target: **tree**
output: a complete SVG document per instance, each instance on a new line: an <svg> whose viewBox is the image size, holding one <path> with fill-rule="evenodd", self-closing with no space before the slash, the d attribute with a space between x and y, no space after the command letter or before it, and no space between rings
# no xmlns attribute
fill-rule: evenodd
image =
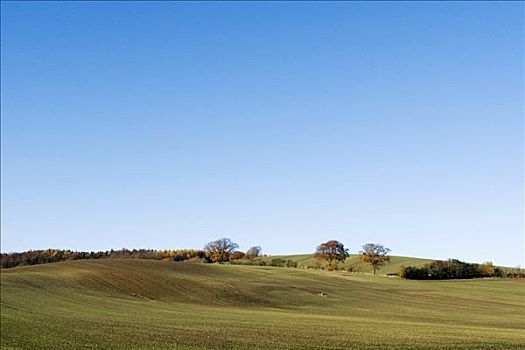
<svg viewBox="0 0 525 350"><path fill-rule="evenodd" d="M482 272L484 277L492 277L494 276L496 272L496 268L494 266L492 262L484 262L481 266Z"/></svg>
<svg viewBox="0 0 525 350"><path fill-rule="evenodd" d="M251 260L261 255L262 250L260 246L254 246L252 247L251 247L246 251L245 256L247 259Z"/></svg>
<svg viewBox="0 0 525 350"><path fill-rule="evenodd" d="M319 245L316 250L315 257L322 260L326 260L329 264L329 270L333 270L337 265L338 261L344 262L349 255L348 250L344 248L344 245L340 242L335 240L331 240L326 242Z"/></svg>
<svg viewBox="0 0 525 350"><path fill-rule="evenodd" d="M390 256L387 255L391 250L387 248L380 244L369 243L362 246L362 251L360 251L362 261L371 265L371 266L375 275L377 270L378 270L388 262L390 261Z"/></svg>
<svg viewBox="0 0 525 350"><path fill-rule="evenodd" d="M399 269L397 273L398 277L403 278L407 278L407 269L403 264Z"/></svg>
<svg viewBox="0 0 525 350"><path fill-rule="evenodd" d="M241 251L234 251L230 253L229 260L236 260L243 259L245 257L245 253Z"/></svg>
<svg viewBox="0 0 525 350"><path fill-rule="evenodd" d="M230 260L230 254L236 250L239 246L228 238L223 238L210 242L205 245L204 249L212 261L217 262L224 262Z"/></svg>

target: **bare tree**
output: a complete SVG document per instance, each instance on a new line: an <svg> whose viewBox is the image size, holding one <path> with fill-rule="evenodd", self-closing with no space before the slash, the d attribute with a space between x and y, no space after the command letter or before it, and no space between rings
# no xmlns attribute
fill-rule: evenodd
<svg viewBox="0 0 525 350"><path fill-rule="evenodd" d="M235 251L239 246L228 238L223 238L210 242L205 245L204 249L212 261L217 262L222 262L229 261L231 253Z"/></svg>
<svg viewBox="0 0 525 350"><path fill-rule="evenodd" d="M375 275L377 270L378 270L388 262L390 261L390 256L387 255L391 250L387 248L380 244L369 243L362 246L362 251L360 251L362 261L371 265L371 266Z"/></svg>
<svg viewBox="0 0 525 350"><path fill-rule="evenodd" d="M260 246L254 246L252 247L251 247L246 251L245 256L248 259L253 259L261 255L262 250Z"/></svg>

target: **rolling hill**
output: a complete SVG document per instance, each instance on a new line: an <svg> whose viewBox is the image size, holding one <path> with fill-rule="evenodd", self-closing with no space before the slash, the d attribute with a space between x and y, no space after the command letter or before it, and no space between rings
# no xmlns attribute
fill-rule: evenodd
<svg viewBox="0 0 525 350"><path fill-rule="evenodd" d="M377 273L386 274L393 274L397 273L400 267L404 265L407 266L420 266L433 261L434 260L429 259L395 256L391 256L390 262ZM299 267L314 266L317 260L313 254L300 254L298 255L290 255L268 256L263 258L263 260L270 261L275 258L280 258L285 260L289 259L297 262ZM346 262L340 264L340 267L344 269L352 268L355 272L371 273L372 271L371 267L367 264L361 261L361 256L357 254L352 254L344 261Z"/></svg>
<svg viewBox="0 0 525 350"><path fill-rule="evenodd" d="M129 259L103 259L64 262L15 268L1 271L1 345L3 349L240 349L523 349L525 342L525 280L496 280L412 281L383 276L272 267L179 263L164 261Z"/></svg>

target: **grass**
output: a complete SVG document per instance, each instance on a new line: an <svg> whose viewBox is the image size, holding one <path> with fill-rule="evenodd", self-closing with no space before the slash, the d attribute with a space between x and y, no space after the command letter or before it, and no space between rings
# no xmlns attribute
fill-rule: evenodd
<svg viewBox="0 0 525 350"><path fill-rule="evenodd" d="M408 281L384 276L253 266L195 264L148 260L113 260L107 259L64 262L3 270L1 274L1 344L2 349L269 349L490 349L525 349L525 280Z"/></svg>

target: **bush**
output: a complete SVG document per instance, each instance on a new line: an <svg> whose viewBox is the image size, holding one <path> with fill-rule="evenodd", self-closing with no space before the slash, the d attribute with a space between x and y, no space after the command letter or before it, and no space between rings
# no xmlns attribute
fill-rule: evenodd
<svg viewBox="0 0 525 350"><path fill-rule="evenodd" d="M403 264L399 269L397 275L401 278L406 278L407 274L406 273L406 268Z"/></svg>
<svg viewBox="0 0 525 350"><path fill-rule="evenodd" d="M493 266L492 263L476 264L463 262L455 259L451 259L447 261L434 261L428 264L419 267L411 266L401 266L398 272L399 277L408 279L425 280L459 279L467 279L485 277L523 277L525 274L521 273L519 269L507 269L502 271L501 269Z"/></svg>
<svg viewBox="0 0 525 350"><path fill-rule="evenodd" d="M328 263L325 267L325 270L329 271L333 271L338 269L338 267L337 262L332 262Z"/></svg>
<svg viewBox="0 0 525 350"><path fill-rule="evenodd" d="M267 262L263 260L259 259L247 260L249 259L239 259L237 260L232 260L231 259L230 264L235 265L242 265L261 266L267 266Z"/></svg>
<svg viewBox="0 0 525 350"><path fill-rule="evenodd" d="M280 258L273 258L270 262L270 266L284 267L286 263L286 261Z"/></svg>
<svg viewBox="0 0 525 350"><path fill-rule="evenodd" d="M297 262L289 259L287 260L286 261L286 262L285 266L288 267L297 268Z"/></svg>
<svg viewBox="0 0 525 350"><path fill-rule="evenodd" d="M358 267L353 266L349 266L346 270L347 272L356 273L361 272L360 268Z"/></svg>
<svg viewBox="0 0 525 350"><path fill-rule="evenodd" d="M245 253L241 251L235 251L231 253L230 254L229 259L232 260L236 260L243 259L245 257Z"/></svg>
<svg viewBox="0 0 525 350"><path fill-rule="evenodd" d="M181 254L176 254L178 255L173 256L173 260L177 262L183 261L185 260L185 256Z"/></svg>

